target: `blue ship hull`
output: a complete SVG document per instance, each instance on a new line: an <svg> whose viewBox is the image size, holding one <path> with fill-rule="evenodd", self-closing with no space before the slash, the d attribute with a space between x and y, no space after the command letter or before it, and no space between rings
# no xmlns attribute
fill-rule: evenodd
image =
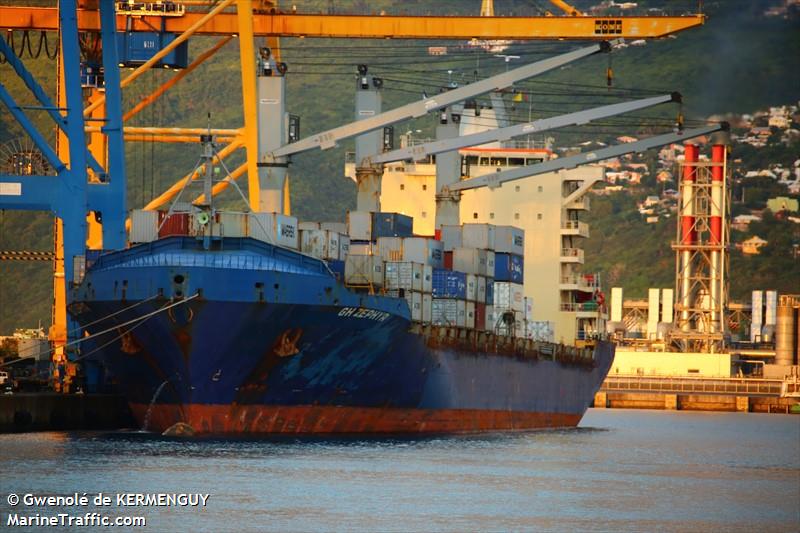
<svg viewBox="0 0 800 533"><path fill-rule="evenodd" d="M95 352L127 397L136 417L160 432L181 421L199 433L361 433L458 432L572 426L578 423L605 377L613 359L613 345L601 341L591 350L571 350L455 328L440 328L411 323L406 300L355 293L340 284L321 261L249 239L225 239L222 250L203 251L192 238L174 237L103 256L88 270L69 310L90 333L105 332L84 343L83 353Z"/></svg>

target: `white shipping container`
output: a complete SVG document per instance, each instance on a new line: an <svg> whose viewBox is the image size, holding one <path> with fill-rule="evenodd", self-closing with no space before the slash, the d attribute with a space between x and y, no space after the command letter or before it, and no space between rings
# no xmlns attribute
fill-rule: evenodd
<svg viewBox="0 0 800 533"><path fill-rule="evenodd" d="M476 301L482 303L486 301L486 276L477 276L477 282Z"/></svg>
<svg viewBox="0 0 800 533"><path fill-rule="evenodd" d="M522 313L524 318L524 299L523 286L519 284L504 282L494 282L494 298L493 305L497 311L501 313L507 310L511 310Z"/></svg>
<svg viewBox="0 0 800 533"><path fill-rule="evenodd" d="M381 287L384 279L384 264L380 257L372 255L357 255L349 254L345 262L345 283L349 285L366 286Z"/></svg>
<svg viewBox="0 0 800 533"><path fill-rule="evenodd" d="M453 251L453 263L452 267L454 271L464 272L468 274L479 275L485 275L487 270L487 254L486 250L471 248L455 248Z"/></svg>
<svg viewBox="0 0 800 533"><path fill-rule="evenodd" d="M435 268L442 268L443 264L443 246L442 242L431 238L417 237L402 238L402 260L431 266Z"/></svg>
<svg viewBox="0 0 800 533"><path fill-rule="evenodd" d="M152 210L145 210L137 209L131 211L131 224L129 236L129 242L134 243L152 242L158 239L158 221L159 215L158 211Z"/></svg>
<svg viewBox="0 0 800 533"><path fill-rule="evenodd" d="M422 292L429 294L432 293L432 279L433 267L424 264L423 269Z"/></svg>
<svg viewBox="0 0 800 533"><path fill-rule="evenodd" d="M322 228L320 228L320 223L316 222L303 221L298 223L298 227L300 231L314 230L318 230Z"/></svg>
<svg viewBox="0 0 800 533"><path fill-rule="evenodd" d="M331 230L325 230L327 242L323 259L327 259L336 260L341 259L340 254L340 235L338 232Z"/></svg>
<svg viewBox="0 0 800 533"><path fill-rule="evenodd" d="M317 230L301 230L300 234L301 234L300 240L301 244L300 249L303 253L319 258L323 258L325 253L326 241L326 232L321 230L315 229Z"/></svg>
<svg viewBox="0 0 800 533"><path fill-rule="evenodd" d="M412 321L420 322L423 321L423 310L422 293L414 291L407 291L405 294L405 298L409 306Z"/></svg>
<svg viewBox="0 0 800 533"><path fill-rule="evenodd" d="M486 254L486 269L485 276L490 278L494 278L495 272L495 252L487 249Z"/></svg>
<svg viewBox="0 0 800 533"><path fill-rule="evenodd" d="M518 255L524 255L524 230L511 226L496 226L495 230L494 251L502 253L510 253Z"/></svg>
<svg viewBox="0 0 800 533"><path fill-rule="evenodd" d="M491 224L483 224L465 223L462 227L462 242L461 246L465 248L472 248L484 250L493 250L495 247L495 226Z"/></svg>
<svg viewBox="0 0 800 533"><path fill-rule="evenodd" d="M477 276L473 274L468 274L466 277L466 300L473 302L477 300L477 289L478 285Z"/></svg>
<svg viewBox="0 0 800 533"><path fill-rule="evenodd" d="M356 255L372 255L372 245L369 243L354 243L351 241L349 245L349 254Z"/></svg>
<svg viewBox="0 0 800 533"><path fill-rule="evenodd" d="M530 320L526 322L526 338L528 338L536 341L547 342L554 342L554 323L549 321L534 321Z"/></svg>
<svg viewBox="0 0 800 533"><path fill-rule="evenodd" d="M465 307L465 322L464 327L471 329L475 329L476 323L475 302L467 301Z"/></svg>
<svg viewBox="0 0 800 533"><path fill-rule="evenodd" d="M493 332L495 329L496 319L494 315L494 307L491 305L486 305L485 312L485 322L484 327L485 331Z"/></svg>
<svg viewBox="0 0 800 533"><path fill-rule="evenodd" d="M425 323L430 323L432 319L432 305L433 299L431 294L422 294L422 321Z"/></svg>
<svg viewBox="0 0 800 533"><path fill-rule="evenodd" d="M344 261L346 257L350 252L350 240L348 236L344 234L339 234L339 246L340 244L339 253L339 259Z"/></svg>
<svg viewBox="0 0 800 533"><path fill-rule="evenodd" d="M213 227L212 234L227 237L245 237L249 235L248 227L249 217L248 213L229 212L221 211L217 213L217 222Z"/></svg>
<svg viewBox="0 0 800 533"><path fill-rule="evenodd" d="M376 240L373 253L380 256L384 261L399 262L404 261L403 252L403 238L399 237L381 237Z"/></svg>
<svg viewBox="0 0 800 533"><path fill-rule="evenodd" d="M319 224L321 230L332 231L341 234L347 234L347 224L340 222L323 222Z"/></svg>
<svg viewBox="0 0 800 533"><path fill-rule="evenodd" d="M466 327L466 302L462 300L448 299L432 299L432 323L438 325L442 325Z"/></svg>
<svg viewBox="0 0 800 533"><path fill-rule="evenodd" d="M425 265L418 263L411 263L412 267L412 290L416 291L423 292L423 285L424 271Z"/></svg>
<svg viewBox="0 0 800 533"><path fill-rule="evenodd" d="M299 249L299 232L297 218L279 213L259 213L255 212L249 214L250 218L248 224L248 228L250 237L266 242L295 250Z"/></svg>
<svg viewBox="0 0 800 533"><path fill-rule="evenodd" d="M385 262L385 281L384 285L387 290L397 290L402 289L408 291L413 290L413 264L404 262Z"/></svg>
<svg viewBox="0 0 800 533"><path fill-rule="evenodd" d="M350 211L347 215L347 232L351 240L355 240L372 241L372 216L371 212L365 211Z"/></svg>
<svg viewBox="0 0 800 533"><path fill-rule="evenodd" d="M441 229L441 243L442 241L444 251L451 251L462 246L462 230L460 225L443 225Z"/></svg>

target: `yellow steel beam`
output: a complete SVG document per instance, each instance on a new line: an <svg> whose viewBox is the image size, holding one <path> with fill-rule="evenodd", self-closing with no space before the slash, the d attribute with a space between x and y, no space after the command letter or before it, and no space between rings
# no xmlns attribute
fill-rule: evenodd
<svg viewBox="0 0 800 533"><path fill-rule="evenodd" d="M260 187L258 175L258 129L256 80L252 1L248 0L237 0L237 7L239 43L244 122L242 133L246 155L248 182L248 198L251 210L259 212L260 200Z"/></svg>
<svg viewBox="0 0 800 533"><path fill-rule="evenodd" d="M205 169L205 165L202 165L193 172L188 174L174 184L166 191L156 198L150 201L144 208L146 210L153 210L157 209L171 200L180 192L188 181L197 179ZM243 145L237 141L228 145L218 152L218 155L214 156L212 162L216 163L229 155Z"/></svg>
<svg viewBox="0 0 800 533"><path fill-rule="evenodd" d="M234 36L226 36L218 40L216 44L198 56L186 69L182 69L169 80L164 83L130 110L124 114L123 121L127 121L156 100L206 60L212 56L221 48L231 40Z"/></svg>
<svg viewBox="0 0 800 533"><path fill-rule="evenodd" d="M125 78L120 81L120 88L124 88L135 80L178 46L194 34L198 29L211 20L235 0L221 0L212 10L198 18L177 37L165 47L156 53L144 63L138 67ZM84 116L90 115L92 110L104 103L105 98L97 100L84 109ZM123 25L118 27L126 27L123 22Z"/></svg>
<svg viewBox="0 0 800 533"><path fill-rule="evenodd" d="M344 15L277 13L254 13L251 19L255 36L359 38L460 39L506 39L510 40L559 39L658 38L704 24L705 16L701 14L681 16L565 16L519 17ZM15 7L3 6L0 10L0 29L56 30L58 17L56 8ZM132 31L148 31L160 27L163 19L165 32L182 33L195 25L207 15L196 12L188 12L182 17L157 17L147 16L129 19ZM237 13L223 12L195 31L199 34L230 35L238 33ZM99 12L94 10L78 10L78 23L81 31L100 31ZM614 21L614 33L603 33L609 22ZM117 17L119 27L124 27L127 19L121 15Z"/></svg>
<svg viewBox="0 0 800 533"><path fill-rule="evenodd" d="M568 15L573 16L581 16L582 14L581 12L566 2L562 0L549 0L551 3L563 11Z"/></svg>

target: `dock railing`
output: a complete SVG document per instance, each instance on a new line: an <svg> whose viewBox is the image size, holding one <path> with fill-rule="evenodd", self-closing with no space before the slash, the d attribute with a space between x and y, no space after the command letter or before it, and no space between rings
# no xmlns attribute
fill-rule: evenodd
<svg viewBox="0 0 800 533"><path fill-rule="evenodd" d="M607 392L641 392L664 393L739 395L784 397L792 393L786 389L784 380L775 379L707 377L673 376L649 376L609 374L600 389Z"/></svg>

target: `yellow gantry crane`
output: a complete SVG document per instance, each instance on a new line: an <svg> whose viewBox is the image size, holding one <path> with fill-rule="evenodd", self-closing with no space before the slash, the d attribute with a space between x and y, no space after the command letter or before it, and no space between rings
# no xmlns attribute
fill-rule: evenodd
<svg viewBox="0 0 800 533"><path fill-rule="evenodd" d="M158 30L176 35L175 39L120 81L120 88L128 86L193 35L211 35L219 37L213 45L131 109L124 112L123 120L128 120L154 102L236 36L239 42L244 123L241 128L211 131L224 146L217 155L221 160L243 147L247 161L231 173L231 180L247 174L250 205L259 206L257 109L254 38L263 38L274 54L279 54L278 38L283 37L480 40L606 40L614 38L642 39L663 37L704 24L705 16L701 14L678 16L587 16L562 0L550 0L564 15L555 16L551 13L537 17L496 17L492 0L482 0L480 16L419 16L384 14L360 15L285 12L272 0L195 0L183 2L135 2L124 0L116 2L117 27L132 32ZM58 7L0 6L0 31L59 31ZM57 349L57 358L64 358L63 347L67 340L66 287L64 276L61 222L56 218L53 324L49 335ZM132 141L188 142L197 140L199 131L189 128L124 127L125 139ZM95 35L102 28L97 0L78 1L77 17L78 31ZM107 148L99 127L88 126L88 150L103 166L107 160ZM180 180L144 207L155 210L177 195L187 181L197 178L204 170L199 169ZM96 88L88 95L84 116L100 122L104 117L104 93ZM102 233L92 213L88 213L89 230L86 243L90 249L102 249ZM64 109L62 61L59 57L58 107ZM67 142L57 142L58 155L68 163ZM215 185L214 194L228 185L224 182ZM284 205L288 206L288 181L284 193ZM88 180L99 179L89 171Z"/></svg>

